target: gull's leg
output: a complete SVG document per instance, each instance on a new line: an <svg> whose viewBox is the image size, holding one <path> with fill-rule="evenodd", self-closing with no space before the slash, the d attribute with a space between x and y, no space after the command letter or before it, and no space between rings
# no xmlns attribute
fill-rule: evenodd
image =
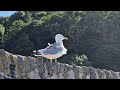
<svg viewBox="0 0 120 90"><path fill-rule="evenodd" d="M52 59L50 59L50 63L52 63Z"/></svg>
<svg viewBox="0 0 120 90"><path fill-rule="evenodd" d="M57 62L57 58L56 57L55 62Z"/></svg>

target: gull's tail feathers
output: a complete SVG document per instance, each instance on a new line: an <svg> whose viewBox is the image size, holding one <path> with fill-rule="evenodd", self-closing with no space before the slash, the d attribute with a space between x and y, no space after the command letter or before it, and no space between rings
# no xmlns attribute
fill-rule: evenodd
<svg viewBox="0 0 120 90"><path fill-rule="evenodd" d="M41 50L35 50L33 51L33 55L37 57L42 56L43 52L42 54L43 49L39 49Z"/></svg>

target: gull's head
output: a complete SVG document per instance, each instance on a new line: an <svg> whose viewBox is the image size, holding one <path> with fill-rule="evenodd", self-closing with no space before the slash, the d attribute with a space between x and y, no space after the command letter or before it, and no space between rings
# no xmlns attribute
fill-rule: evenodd
<svg viewBox="0 0 120 90"><path fill-rule="evenodd" d="M61 40L65 40L63 39L68 40L68 38L63 36L62 34L57 34L55 37L55 41L59 43L63 41Z"/></svg>

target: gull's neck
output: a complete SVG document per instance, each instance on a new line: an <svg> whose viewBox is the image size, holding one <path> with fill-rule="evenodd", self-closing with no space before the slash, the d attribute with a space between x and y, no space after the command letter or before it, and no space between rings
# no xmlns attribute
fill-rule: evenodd
<svg viewBox="0 0 120 90"><path fill-rule="evenodd" d="M56 43L60 43L63 47L63 41L61 40L56 40Z"/></svg>

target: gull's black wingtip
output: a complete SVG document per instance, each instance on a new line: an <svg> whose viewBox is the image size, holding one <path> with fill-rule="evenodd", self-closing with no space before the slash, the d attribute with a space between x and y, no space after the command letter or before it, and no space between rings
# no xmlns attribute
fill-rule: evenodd
<svg viewBox="0 0 120 90"><path fill-rule="evenodd" d="M33 57L37 58L34 53L33 55L32 53L31 57Z"/></svg>

